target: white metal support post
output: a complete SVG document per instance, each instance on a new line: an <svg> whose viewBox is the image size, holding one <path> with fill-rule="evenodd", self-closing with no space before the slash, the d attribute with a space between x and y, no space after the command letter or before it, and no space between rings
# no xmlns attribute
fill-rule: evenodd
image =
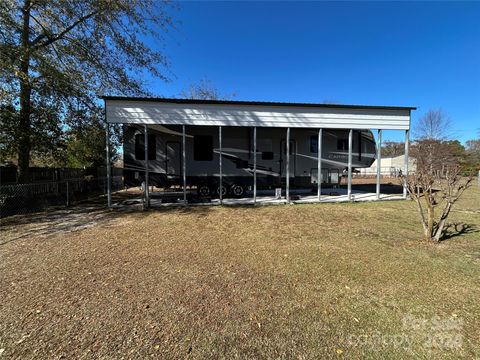
<svg viewBox="0 0 480 360"><path fill-rule="evenodd" d="M318 151L317 166L317 191L318 201L322 200L321 199L321 192L322 172L322 129L319 129L318 136L318 148L317 153Z"/></svg>
<svg viewBox="0 0 480 360"><path fill-rule="evenodd" d="M352 158L353 138L353 130L351 129L349 130L348 149L348 183L347 188L348 200L351 201L352 199Z"/></svg>
<svg viewBox="0 0 480 360"><path fill-rule="evenodd" d="M253 152L254 160L253 158L254 163L253 174L253 201L254 205L256 204L257 190L257 127L254 127L253 132L253 148L254 146Z"/></svg>
<svg viewBox="0 0 480 360"><path fill-rule="evenodd" d="M183 181L183 201L185 206L187 205L187 201L186 188L187 184L186 179L186 129L185 125L182 125L182 161L183 169L182 167Z"/></svg>
<svg viewBox="0 0 480 360"><path fill-rule="evenodd" d="M376 180L376 199L379 200L380 198L380 194L381 166L381 157L382 137L382 130L378 128L377 154L377 159Z"/></svg>
<svg viewBox="0 0 480 360"><path fill-rule="evenodd" d="M404 172L403 177L404 175L404 181L403 196L406 200L407 196L407 188L409 160L409 130L405 130L405 145Z"/></svg>
<svg viewBox="0 0 480 360"><path fill-rule="evenodd" d="M222 126L219 126L219 188L218 186L219 194L220 204L223 204L223 196L222 192L223 188L222 167Z"/></svg>
<svg viewBox="0 0 480 360"><path fill-rule="evenodd" d="M147 209L150 205L149 190L149 172L148 151L148 129L147 125L144 125L144 133L145 153L145 205Z"/></svg>
<svg viewBox="0 0 480 360"><path fill-rule="evenodd" d="M107 200L108 208L112 208L111 184L111 173L110 152L110 148L109 129L109 125L110 124L106 123L106 164L107 186Z"/></svg>
<svg viewBox="0 0 480 360"><path fill-rule="evenodd" d="M290 201L290 192L289 194L290 188L290 172L289 174L290 166L290 128L287 128L286 139L286 164L285 168L286 184L286 202L289 203Z"/></svg>

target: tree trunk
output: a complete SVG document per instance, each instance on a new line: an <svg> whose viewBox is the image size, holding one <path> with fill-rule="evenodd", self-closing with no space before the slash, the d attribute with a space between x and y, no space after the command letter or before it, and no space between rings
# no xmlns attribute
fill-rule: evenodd
<svg viewBox="0 0 480 360"><path fill-rule="evenodd" d="M434 207L429 204L428 203L427 212L427 227L425 230L425 239L428 241L432 241L433 228L434 224Z"/></svg>
<svg viewBox="0 0 480 360"><path fill-rule="evenodd" d="M415 192L411 191L409 186L409 191L411 198L413 198L417 206L417 209L421 219L421 223L423 228L425 237L427 237L428 229L428 224L425 218L424 210L421 204L421 200L419 192Z"/></svg>
<svg viewBox="0 0 480 360"><path fill-rule="evenodd" d="M29 168L31 145L31 124L30 120L31 112L31 86L29 77L30 57L29 40L30 30L29 26L30 18L31 0L25 0L23 8L23 22L21 38L22 48L22 52L20 62L19 75L20 79L20 106L18 128L18 156L19 180L22 182L28 181Z"/></svg>
<svg viewBox="0 0 480 360"><path fill-rule="evenodd" d="M436 231L434 235L434 240L439 243L441 239L443 234L443 230L446 223L446 219L447 219L451 210L452 204L449 200L443 212L439 222L437 226Z"/></svg>

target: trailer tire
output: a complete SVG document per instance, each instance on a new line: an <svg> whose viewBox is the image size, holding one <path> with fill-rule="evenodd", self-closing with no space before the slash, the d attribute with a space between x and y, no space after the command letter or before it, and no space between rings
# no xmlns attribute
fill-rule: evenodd
<svg viewBox="0 0 480 360"><path fill-rule="evenodd" d="M211 195L211 191L210 187L206 184L202 184L198 186L197 191L198 195L202 197L207 197Z"/></svg>
<svg viewBox="0 0 480 360"><path fill-rule="evenodd" d="M245 192L245 188L241 185L237 184L233 184L230 188L230 193L235 197L239 197L243 196Z"/></svg>
<svg viewBox="0 0 480 360"><path fill-rule="evenodd" d="M222 194L222 198L225 198L228 192L226 186L224 185L221 186ZM219 196L220 192L220 186L219 184L216 188L216 195Z"/></svg>

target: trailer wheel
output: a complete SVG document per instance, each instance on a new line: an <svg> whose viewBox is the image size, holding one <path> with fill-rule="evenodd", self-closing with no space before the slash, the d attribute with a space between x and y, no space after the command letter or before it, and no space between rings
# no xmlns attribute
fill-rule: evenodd
<svg viewBox="0 0 480 360"><path fill-rule="evenodd" d="M221 189L222 199L223 197L224 199L227 194L227 189L224 184L223 186L222 184ZM217 186L216 190L216 194L219 195L220 193L220 186Z"/></svg>
<svg viewBox="0 0 480 360"><path fill-rule="evenodd" d="M245 189L244 187L238 184L233 184L230 189L231 194L236 197L240 197L244 195Z"/></svg>
<svg viewBox="0 0 480 360"><path fill-rule="evenodd" d="M210 196L211 192L210 187L208 185L204 184L200 185L199 185L197 189L198 194L202 197L206 197Z"/></svg>

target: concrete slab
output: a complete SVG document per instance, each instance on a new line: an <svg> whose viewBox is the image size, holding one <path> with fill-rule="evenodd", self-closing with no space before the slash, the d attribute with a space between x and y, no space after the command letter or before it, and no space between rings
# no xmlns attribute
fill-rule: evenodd
<svg viewBox="0 0 480 360"><path fill-rule="evenodd" d="M319 203L332 203L349 202L346 189L338 188L324 188L322 192L321 200L319 202L316 194L309 189L303 190L297 190L291 193L291 204ZM163 194L155 193L150 200L150 204L152 208L159 207L183 207L183 193L179 192ZM353 190L351 202L382 201L395 200L404 200L403 194L380 194L379 201L375 193L371 193ZM278 199L271 195L271 191L264 191L257 195L256 205L279 205L288 203L285 198ZM223 200L223 205L231 206L254 205L253 196L249 196L244 198L227 198ZM213 199L203 202L191 202L187 206L205 206L220 205L220 199ZM142 204L141 198L127 200L114 204L115 207L121 207Z"/></svg>

